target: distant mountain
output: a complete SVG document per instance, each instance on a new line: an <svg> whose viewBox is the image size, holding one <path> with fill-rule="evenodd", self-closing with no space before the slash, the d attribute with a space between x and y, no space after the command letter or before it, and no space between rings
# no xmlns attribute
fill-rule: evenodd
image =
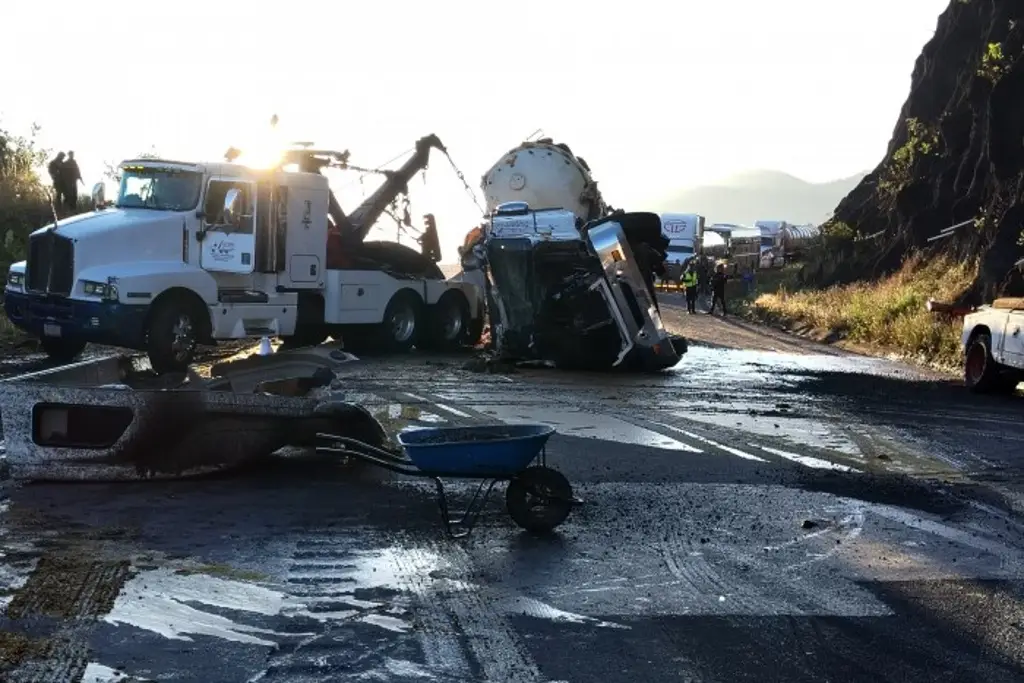
<svg viewBox="0 0 1024 683"><path fill-rule="evenodd" d="M697 213L706 217L709 223L723 223L750 224L759 219L788 221L794 223L821 223L832 213L840 201L859 183L866 173L824 183L810 183L783 172L766 170L756 170L737 174L711 185L691 188L676 192L655 203L655 210L661 212Z"/></svg>

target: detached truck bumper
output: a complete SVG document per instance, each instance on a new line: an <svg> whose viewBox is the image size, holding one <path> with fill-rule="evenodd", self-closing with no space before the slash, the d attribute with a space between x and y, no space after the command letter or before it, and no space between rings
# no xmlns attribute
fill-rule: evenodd
<svg viewBox="0 0 1024 683"><path fill-rule="evenodd" d="M130 305L108 302L76 300L64 297L34 295L8 290L4 296L4 310L8 318L15 326L36 337L60 337L78 339L91 343L137 349L143 347L145 339L145 322L148 305Z"/></svg>

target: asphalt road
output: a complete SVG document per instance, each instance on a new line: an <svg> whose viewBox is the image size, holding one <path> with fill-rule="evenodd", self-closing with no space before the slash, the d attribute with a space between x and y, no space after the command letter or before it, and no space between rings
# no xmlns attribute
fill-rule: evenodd
<svg viewBox="0 0 1024 683"><path fill-rule="evenodd" d="M1020 498L1024 432L1020 399L979 401L948 381L888 362L852 356L733 322L665 310L666 320L699 340L676 370L659 376L578 375L538 369L502 375L468 373L459 357L353 363L339 394L370 406L388 427L504 421L546 422L559 429L548 446L549 463L567 476L585 502L552 537L536 538L516 529L503 508L501 489L469 540L445 539L428 482L303 458L200 481L117 484L30 485L11 490L0 512L0 663L0 680L21 681L444 681L544 682L737 681L1019 681L1024 679L1024 524L1013 510ZM471 489L465 484L450 487L463 501Z"/></svg>

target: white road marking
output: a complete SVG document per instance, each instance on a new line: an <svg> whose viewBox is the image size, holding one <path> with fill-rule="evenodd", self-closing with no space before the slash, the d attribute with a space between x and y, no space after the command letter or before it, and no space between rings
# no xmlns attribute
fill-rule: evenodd
<svg viewBox="0 0 1024 683"><path fill-rule="evenodd" d="M456 409L446 404L438 402L434 402L434 405L443 410L450 413L460 417L467 418L471 418L474 417L470 414Z"/></svg>
<svg viewBox="0 0 1024 683"><path fill-rule="evenodd" d="M682 433L681 430L668 424L660 422L654 421L648 421L652 424L677 432ZM685 447L684 450L695 453L703 453L704 451L698 448L689 445L682 442Z"/></svg>
<svg viewBox="0 0 1024 683"><path fill-rule="evenodd" d="M756 444L748 444L751 446L811 468L831 470L846 472L861 472L858 469L826 460L794 453Z"/></svg>
<svg viewBox="0 0 1024 683"><path fill-rule="evenodd" d="M667 428L685 435L690 438L714 447L734 455L741 458L764 463L768 461L750 453L721 444L694 433L666 424Z"/></svg>
<svg viewBox="0 0 1024 683"><path fill-rule="evenodd" d="M490 404L476 407L481 413L493 416L506 423L527 422L535 422L552 426L558 428L560 435L637 445L668 450L694 452L694 447L665 435L607 415L541 406L507 405Z"/></svg>

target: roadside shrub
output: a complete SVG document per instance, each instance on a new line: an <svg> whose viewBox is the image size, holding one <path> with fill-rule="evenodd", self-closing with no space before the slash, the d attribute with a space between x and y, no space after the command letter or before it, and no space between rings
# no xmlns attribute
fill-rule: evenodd
<svg viewBox="0 0 1024 683"><path fill-rule="evenodd" d="M949 366L960 363L960 322L944 320L926 312L925 305L929 297L942 301L953 301L971 286L978 272L978 262L957 262L947 258L927 260L918 254L907 260L899 272L874 283L859 283L820 290L789 290L784 287L773 293L762 294L753 303L750 310L754 316L810 326L822 333L894 352L919 361Z"/></svg>
<svg viewBox="0 0 1024 683"><path fill-rule="evenodd" d="M37 170L47 163L48 151L39 147L36 140L39 128L34 126L28 136L15 135L0 127L0 271L5 279L9 265L25 258L29 233L55 220L48 187L40 180ZM0 341L17 341L21 336L4 315L0 315ZM74 213L90 210L90 199L82 196ZM59 215L65 217L65 211Z"/></svg>

